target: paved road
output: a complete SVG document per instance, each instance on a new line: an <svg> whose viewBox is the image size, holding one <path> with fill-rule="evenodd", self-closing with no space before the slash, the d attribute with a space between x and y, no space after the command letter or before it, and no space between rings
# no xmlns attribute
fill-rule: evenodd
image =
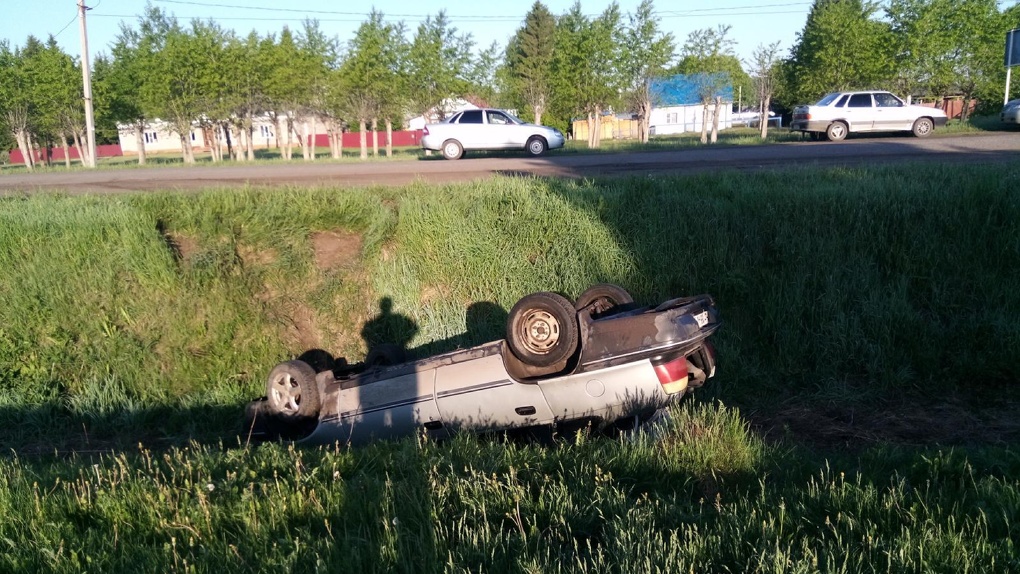
<svg viewBox="0 0 1020 574"><path fill-rule="evenodd" d="M0 176L0 196L45 190L56 190L73 193L108 193L160 189L191 189L210 186L299 184L364 185L402 185L418 180L435 183L481 179L496 174L510 174L580 178L592 176L643 173L697 172L736 169L773 169L782 167L852 165L898 162L977 162L1020 161L1020 133L1006 132L994 134L917 139L910 137L884 137L857 139L841 142L799 142L780 145L689 149L674 151L564 155L553 154L542 158L512 157L467 157L458 161L430 160L351 163L322 162L256 165L231 164L89 171L57 172Z"/></svg>

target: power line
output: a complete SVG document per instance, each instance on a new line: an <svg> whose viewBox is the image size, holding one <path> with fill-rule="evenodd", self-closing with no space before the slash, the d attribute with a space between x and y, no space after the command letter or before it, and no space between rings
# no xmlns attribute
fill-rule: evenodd
<svg viewBox="0 0 1020 574"><path fill-rule="evenodd" d="M715 12L719 15L787 14L801 12L781 11L762 11L758 9L811 5L811 1L764 4L748 4L737 6L705 8L695 8L684 10L655 11L660 17L682 17L711 12ZM154 0L158 3L223 8L238 10L309 14L369 17L371 12L360 12L325 10L311 10L295 8L266 7L221 3L198 2L190 0ZM476 14L454 15L446 14L451 21L468 22L505 21L520 21L524 15L482 15ZM393 13L383 14L388 17L403 18L427 18L431 14ZM753 12L726 13L726 12L753 10ZM323 21L351 21L346 19L340 20L331 19ZM591 17L600 14L586 14ZM264 20L256 17L251 20Z"/></svg>

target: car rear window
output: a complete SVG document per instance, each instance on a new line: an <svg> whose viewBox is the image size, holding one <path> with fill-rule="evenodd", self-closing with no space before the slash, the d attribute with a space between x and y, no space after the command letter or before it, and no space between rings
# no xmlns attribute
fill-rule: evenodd
<svg viewBox="0 0 1020 574"><path fill-rule="evenodd" d="M463 124L479 124L483 123L483 118L481 110L472 110L463 112L460 119L458 123Z"/></svg>
<svg viewBox="0 0 1020 574"><path fill-rule="evenodd" d="M853 94L850 98L848 105L851 108L868 108L872 107L872 101L871 94Z"/></svg>

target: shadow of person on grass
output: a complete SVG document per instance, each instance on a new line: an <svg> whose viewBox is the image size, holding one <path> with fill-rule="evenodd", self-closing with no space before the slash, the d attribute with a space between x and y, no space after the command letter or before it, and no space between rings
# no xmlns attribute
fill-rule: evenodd
<svg viewBox="0 0 1020 574"><path fill-rule="evenodd" d="M364 324L361 333L367 347L366 363L383 362L387 364L402 362L407 355L409 344L419 330L417 324L407 316L393 312L393 300L389 297L383 297L379 302L380 311L378 315Z"/></svg>

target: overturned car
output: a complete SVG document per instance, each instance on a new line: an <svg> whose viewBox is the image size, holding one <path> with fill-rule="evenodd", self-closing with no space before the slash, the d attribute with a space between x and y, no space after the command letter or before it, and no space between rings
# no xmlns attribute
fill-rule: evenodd
<svg viewBox="0 0 1020 574"><path fill-rule="evenodd" d="M541 292L523 297L509 312L505 339L418 360L401 362L399 348L369 357L364 363L349 365L342 361L288 361L278 364L268 375L266 396L249 404L246 413L253 437L280 438L314 444L341 442L355 444L422 433L440 439L458 431L566 430L586 426L597 428L634 426L715 375L715 353L707 339L721 326L713 299L706 295L672 299L655 306L637 306L627 291L615 285L599 284L588 289L573 303L557 293Z"/></svg>

